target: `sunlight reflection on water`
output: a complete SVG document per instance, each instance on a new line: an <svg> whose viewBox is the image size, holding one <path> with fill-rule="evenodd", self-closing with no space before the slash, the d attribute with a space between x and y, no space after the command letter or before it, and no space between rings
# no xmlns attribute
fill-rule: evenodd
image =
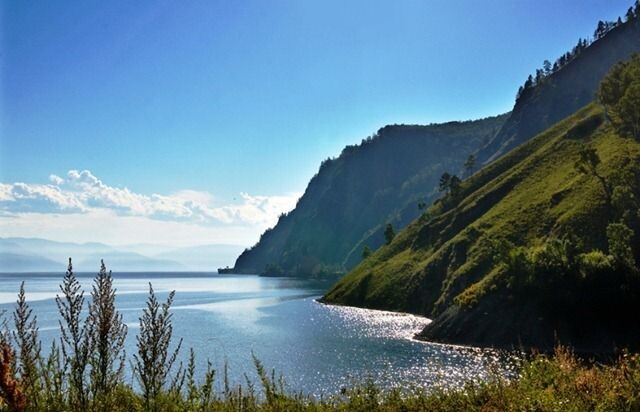
<svg viewBox="0 0 640 412"><path fill-rule="evenodd" d="M429 323L428 319L414 315L347 307L325 305L315 301L330 285L297 279L279 278L262 278L255 276L214 276L207 274L113 274L118 291L117 304L130 331L126 343L127 356L136 351L135 336L139 328L138 319L147 297L148 281L152 282L160 300L165 300L169 290L177 290L173 308L175 337L185 339L179 361L187 362L188 348L193 347L199 360L197 367L202 374L208 357L220 371L226 362L229 367L229 377L232 382L243 383L246 375L256 380L252 357L254 353L268 369L272 368L284 378L288 389L318 396L337 393L342 388L370 380L385 388L402 388L417 387L429 390L435 386L445 388L458 387L468 382L486 379L495 371L505 376L512 376L515 372L512 354L497 351L437 344L414 340L413 336ZM58 338L58 314L54 299L62 275L0 275L0 310L12 311L20 281L26 280L27 298L38 317L44 350L48 348L52 340ZM90 289L92 276L84 275L79 278L86 292Z"/></svg>
<svg viewBox="0 0 640 412"><path fill-rule="evenodd" d="M418 389L433 390L434 388L449 389L460 387L471 382L478 382L498 376L509 378L516 376L518 358L511 352L435 343L415 340L414 336L430 323L429 319L415 315L342 306L325 305L317 303L334 316L344 322L343 330L347 331L346 336L353 339L372 339L381 340L393 347L395 342L405 341L395 360L391 358L374 368L370 368L365 375L358 375L342 378L341 385L347 387L356 382L362 382L364 378L388 388Z"/></svg>

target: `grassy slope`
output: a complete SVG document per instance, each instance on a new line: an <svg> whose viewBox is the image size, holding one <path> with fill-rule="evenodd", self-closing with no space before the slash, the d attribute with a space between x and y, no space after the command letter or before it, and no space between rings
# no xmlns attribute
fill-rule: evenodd
<svg viewBox="0 0 640 412"><path fill-rule="evenodd" d="M599 172L609 176L629 156L640 158L640 143L618 137L606 123L592 130L602 115L600 107L590 105L483 169L464 183L462 201L456 205L438 203L399 234L390 245L383 247L334 286L323 300L333 303L416 313L437 318L424 334L427 338L465 343L505 345L516 339L530 340L531 344L543 346L553 345L553 337L537 333L547 324L536 319L540 312L534 307L506 307L487 303L501 292L485 293L496 283L491 280L497 275L490 250L484 240L491 238L505 238L517 245L535 246L553 235L573 234L583 239L586 249L595 248L606 250L605 230L607 225L604 193L597 180L579 174L573 169L579 146L584 143L595 146L602 160ZM494 313L493 319L479 315L479 311ZM455 303L471 304L472 309L463 309ZM528 311L526 317L517 317Z"/></svg>

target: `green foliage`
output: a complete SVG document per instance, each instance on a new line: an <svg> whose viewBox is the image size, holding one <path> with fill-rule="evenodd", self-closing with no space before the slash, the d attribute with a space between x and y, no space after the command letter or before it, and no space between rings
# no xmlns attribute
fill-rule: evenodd
<svg viewBox="0 0 640 412"><path fill-rule="evenodd" d="M635 268L635 261L632 246L632 241L634 237L634 232L623 223L612 223L607 226L607 236L609 248L609 252L614 259L620 264L630 268Z"/></svg>
<svg viewBox="0 0 640 412"><path fill-rule="evenodd" d="M622 62L613 67L601 84L598 95L601 103L606 107L610 115L611 119L619 134L640 139L640 100L640 55L636 54L632 59L626 62Z"/></svg>
<svg viewBox="0 0 640 412"><path fill-rule="evenodd" d="M430 205L438 194L434 191L444 170L459 170L468 155L494 136L506 119L506 115L475 121L453 122L423 126L415 125L392 125L383 127L373 136L364 140L361 144L347 147L338 157L324 162L317 175L312 178L295 209L280 219L275 227L264 232L258 243L239 257L234 267L236 273L262 273L267 264L279 265L285 275L309 276L318 265L332 268L331 273L344 272L361 262L361 254L364 244L375 250L384 244L385 223L393 221L396 229L403 227L422 213L416 206L418 200Z"/></svg>
<svg viewBox="0 0 640 412"><path fill-rule="evenodd" d="M575 163L575 168L582 173L589 175L597 175L597 168L601 161L599 157L595 148L594 148L584 146L579 149L578 155L578 159Z"/></svg>
<svg viewBox="0 0 640 412"><path fill-rule="evenodd" d="M318 399L308 395L288 392L283 378L277 378L274 370L269 373L260 360L254 356L253 366L258 379L257 384L248 379L245 385L231 385L225 369L222 379L222 390L216 391L216 374L210 362L200 382L195 375L196 358L192 348L186 369L173 387L162 384L172 364L170 316L171 295L164 304L158 303L150 286L149 300L141 318L141 329L138 341L140 350L135 365L141 385L140 391L124 382L121 375L117 376L110 390L97 396L91 392L86 395L84 411L186 411L190 412L259 411L345 411L436 411L603 410L632 410L640 405L640 355L630 355L625 352L614 362L603 365L583 362L566 348L558 347L552 356L530 355L520 362L518 375L510 380L496 373L481 381L470 382L461 388L443 389L436 385L426 389L412 389L412 382L404 382L401 389L384 390L369 380ZM61 351L55 340L46 361L34 363L31 378L20 372L17 376L11 370L13 352L7 341L0 355L0 411L10 410L51 411L75 410L78 400L70 391L73 375L66 372ZM528 256L540 264L554 267L560 259L563 263L568 249L567 242L554 242L544 251L533 252ZM37 324L24 298L24 287L21 287L16 313L19 322L34 328L34 335L16 340L16 344L37 338ZM598 271L607 267L608 258L599 251L579 256L580 264ZM77 300L79 295L71 285L75 284L70 266L62 285L63 295ZM508 264L521 258L506 258L509 242L493 242ZM42 384L30 387L26 401L20 391L34 378ZM102 316L87 317L87 331L93 330L92 323ZM107 334L107 339L118 342L119 334ZM61 298L61 315L70 313L62 304L66 298ZM110 309L99 304L93 310ZM34 356L27 349L22 357ZM106 270L96 277L105 279ZM18 365L25 363L19 354ZM152 399L148 390L154 387ZM150 366L156 366L158 371L151 371ZM16 331L16 336L27 331ZM61 331L69 331L66 325Z"/></svg>
<svg viewBox="0 0 640 412"><path fill-rule="evenodd" d="M615 267L614 262L611 256L607 255L601 251L597 250L586 253L579 254L579 266L582 278L592 278L603 277L615 271Z"/></svg>
<svg viewBox="0 0 640 412"><path fill-rule="evenodd" d="M640 144L632 139L621 138L610 124L601 121L602 107L591 105L463 181L457 201L439 201L398 235L393 243L377 252L376 259L363 262L334 286L325 297L326 302L416 313L435 319L425 331L425 338L468 344L553 346L553 330L561 331L567 343L579 338L584 342L593 335L572 332L566 325L581 322L621 328L630 313L640 310L635 297L640 295L640 285L628 275L634 270L628 265L618 265L612 257L599 258L607 251L607 225L622 221L635 232L628 244L637 260L640 255L638 204L640 193ZM592 300L588 310L583 307L581 297ZM545 312L552 307L558 307L558 316ZM619 340L639 340L627 334ZM547 335L544 342L535 339Z"/></svg>
<svg viewBox="0 0 640 412"><path fill-rule="evenodd" d="M449 173L445 172L441 177L439 183L439 188L438 186L440 192L445 192L449 196L456 198L460 193L462 181L458 176L454 175L450 175Z"/></svg>

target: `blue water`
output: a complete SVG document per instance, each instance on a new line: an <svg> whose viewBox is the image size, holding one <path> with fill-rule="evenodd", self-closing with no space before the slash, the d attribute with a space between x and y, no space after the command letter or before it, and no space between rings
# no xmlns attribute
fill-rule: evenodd
<svg viewBox="0 0 640 412"><path fill-rule="evenodd" d="M253 380L252 353L277 374L281 374L289 389L317 395L334 393L355 382L370 379L387 388L411 385L427 388L438 386L458 386L470 380L484 379L495 365L505 369L504 355L493 351L458 347L415 341L411 337L429 322L427 318L377 311L323 305L315 301L331 285L317 281L238 275L221 275L201 273L114 273L118 307L129 329L126 346L127 356L134 354L138 320L148 294L148 282L152 283L159 299L165 300L169 291L176 290L174 305L174 337L184 341L180 359L185 361L192 346L202 369L208 357L219 371L226 362L232 382L243 383L245 373ZM37 316L44 348L59 336L57 307L54 300L62 274L0 274L0 311L12 312L20 282L24 281L28 300ZM93 275L80 273L79 278L85 290L90 290ZM128 370L127 379L132 379Z"/></svg>

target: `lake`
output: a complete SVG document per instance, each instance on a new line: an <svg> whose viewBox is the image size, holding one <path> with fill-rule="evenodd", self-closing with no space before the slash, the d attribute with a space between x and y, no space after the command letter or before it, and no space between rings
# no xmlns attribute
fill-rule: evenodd
<svg viewBox="0 0 640 412"><path fill-rule="evenodd" d="M220 371L226 362L232 382L244 383L244 374L255 377L252 361L252 352L270 369L283 376L288 389L316 395L335 393L347 385L369 379L386 388L411 385L428 388L433 385L458 386L469 380L484 379L495 364L505 373L511 373L504 353L415 341L411 337L428 323L428 319L411 315L344 307L326 306L315 301L330 285L325 282L285 278L271 278L246 275L220 275L209 273L113 273L117 291L117 305L129 327L126 348L128 357L135 351L135 338L138 328L138 320L147 297L149 281L151 282L160 300L165 300L170 290L176 290L174 305L174 337L183 339L182 360L186 360L190 346L194 348L201 373L208 357ZM0 310L12 311L20 283L24 279L27 298L37 317L44 349L59 336L58 313L54 299L63 274L0 274ZM86 292L90 290L93 274L77 274Z"/></svg>

